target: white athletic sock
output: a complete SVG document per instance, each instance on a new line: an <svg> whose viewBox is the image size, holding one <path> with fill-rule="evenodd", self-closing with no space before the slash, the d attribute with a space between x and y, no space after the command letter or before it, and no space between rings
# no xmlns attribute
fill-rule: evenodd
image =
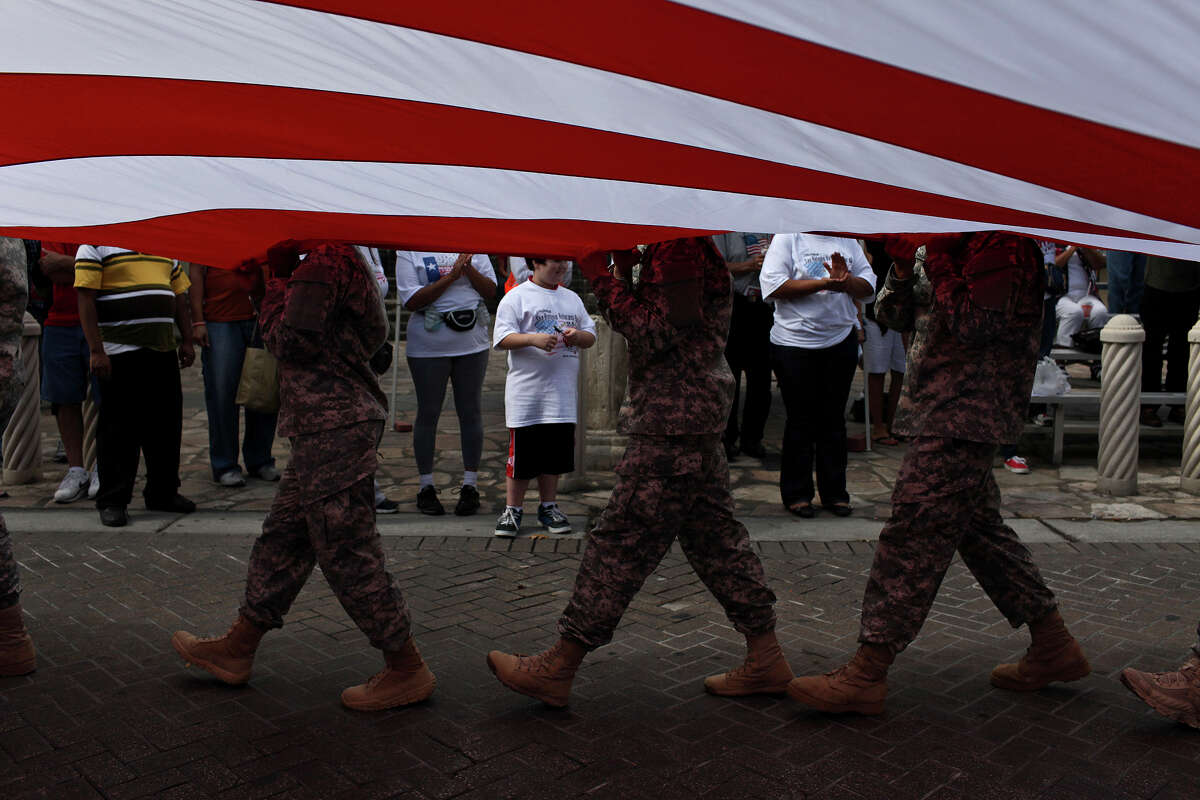
<svg viewBox="0 0 1200 800"><path fill-rule="evenodd" d="M523 515L523 506L518 506L506 505L506 509L509 510L514 511L518 516Z"/></svg>
<svg viewBox="0 0 1200 800"><path fill-rule="evenodd" d="M548 502L540 502L540 508L549 509L555 508L557 505L556 501L552 501Z"/></svg>
<svg viewBox="0 0 1200 800"><path fill-rule="evenodd" d="M474 486L477 484L478 471L469 471L465 470L463 474L463 485Z"/></svg>
<svg viewBox="0 0 1200 800"><path fill-rule="evenodd" d="M419 485L421 489L427 486L433 486L434 482L433 480L433 476L430 472L430 474L419 474Z"/></svg>

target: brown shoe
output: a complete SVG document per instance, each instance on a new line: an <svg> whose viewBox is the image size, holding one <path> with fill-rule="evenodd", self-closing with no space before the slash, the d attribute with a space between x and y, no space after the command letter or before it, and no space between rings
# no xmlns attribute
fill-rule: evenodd
<svg viewBox="0 0 1200 800"><path fill-rule="evenodd" d="M552 707L564 707L568 704L571 685L577 669L587 651L581 644L561 637L552 648L540 654L529 656L492 651L487 656L487 663L490 669L503 684L512 690L539 700Z"/></svg>
<svg viewBox="0 0 1200 800"><path fill-rule="evenodd" d="M864 715L877 715L883 713L887 693L886 674L894 657L889 648L879 645L863 644L849 663L823 676L806 676L794 678L786 687L789 697L812 708L829 713L854 713Z"/></svg>
<svg viewBox="0 0 1200 800"><path fill-rule="evenodd" d="M773 631L764 634L746 637L747 651L743 665L723 674L707 677L704 682L705 689L711 694L723 696L743 696L755 694L782 694L786 692L788 684L794 677Z"/></svg>
<svg viewBox="0 0 1200 800"><path fill-rule="evenodd" d="M1193 654L1178 670L1172 672L1150 673L1128 668L1121 672L1120 680L1127 688L1161 715L1194 728L1200 728L1200 657Z"/></svg>
<svg viewBox="0 0 1200 800"><path fill-rule="evenodd" d="M36 652L31 638L25 629L20 604L17 603L0 611L0 677L12 677L24 675L36 670Z"/></svg>
<svg viewBox="0 0 1200 800"><path fill-rule="evenodd" d="M346 707L362 711L374 711L413 704L427 699L433 692L436 686L436 678L423 660L413 638L409 638L399 651L384 651L386 667L363 684L350 687L341 692L341 700Z"/></svg>
<svg viewBox="0 0 1200 800"><path fill-rule="evenodd" d="M1078 680L1090 674L1090 665L1080 646L1067 629L1057 609L1039 622L1030 624L1032 643L1019 662L998 665L991 674L991 684L998 688L1015 691L1036 691L1053 682Z"/></svg>
<svg viewBox="0 0 1200 800"><path fill-rule="evenodd" d="M266 630L256 625L240 614L228 632L223 637L199 638L185 631L177 631L170 642L187 664L202 668L229 685L240 685L246 683L251 677L253 659L260 641Z"/></svg>

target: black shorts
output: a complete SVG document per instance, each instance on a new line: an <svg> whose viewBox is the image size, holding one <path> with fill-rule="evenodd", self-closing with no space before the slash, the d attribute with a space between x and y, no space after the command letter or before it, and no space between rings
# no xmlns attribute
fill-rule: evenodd
<svg viewBox="0 0 1200 800"><path fill-rule="evenodd" d="M574 471L575 423L550 423L510 429L510 446L506 469L506 476L519 480L528 480L543 475L560 475Z"/></svg>

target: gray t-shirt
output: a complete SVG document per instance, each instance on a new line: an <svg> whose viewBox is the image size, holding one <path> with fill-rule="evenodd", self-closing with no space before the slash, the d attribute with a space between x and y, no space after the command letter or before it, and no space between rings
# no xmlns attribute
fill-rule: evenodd
<svg viewBox="0 0 1200 800"><path fill-rule="evenodd" d="M751 249L760 254L764 254L772 238L772 234L758 233L731 232L712 236L713 243L727 263L743 262L749 259ZM762 296L758 270L733 276L733 293L761 300Z"/></svg>

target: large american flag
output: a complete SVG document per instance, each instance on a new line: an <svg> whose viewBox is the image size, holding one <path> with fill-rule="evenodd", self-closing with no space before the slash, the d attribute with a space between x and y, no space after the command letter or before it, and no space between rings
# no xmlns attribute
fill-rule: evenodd
<svg viewBox="0 0 1200 800"><path fill-rule="evenodd" d="M1001 228L1049 239L1200 259L1200 3L1183 0L732 0L571 2L567 0L306 0L0 0L0 234L110 244L228 267L282 239L332 239L434 250L572 255L700 231L948 231Z"/></svg>

